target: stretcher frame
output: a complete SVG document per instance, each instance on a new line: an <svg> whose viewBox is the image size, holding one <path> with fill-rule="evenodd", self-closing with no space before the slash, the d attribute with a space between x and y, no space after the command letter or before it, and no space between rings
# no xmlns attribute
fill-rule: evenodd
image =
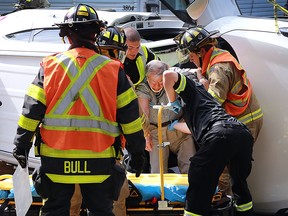
<svg viewBox="0 0 288 216"><path fill-rule="evenodd" d="M164 183L164 173L163 154L163 148L165 148L165 146L171 144L169 143L164 143L162 137L162 113L163 109L168 109L172 107L165 105L155 105L154 104L153 109L158 109L158 140L159 158L160 177L160 182L161 200L158 201L158 210L172 210L172 207L168 207L168 202L169 201L165 200Z"/></svg>
<svg viewBox="0 0 288 216"><path fill-rule="evenodd" d="M0 216L9 215L16 215L15 209L16 203L15 205L15 201L13 197L6 196L8 197L1 197L0 200ZM2 182L1 187L0 187L2 191L7 191L7 192L9 196L10 191L13 187L12 179L13 175L11 174L2 174L4 175L0 175L0 181ZM37 196L33 196L32 199L33 199L31 205L29 209L29 212L34 211L32 212L37 211L39 216L39 211L42 205L43 205L42 198ZM32 178L31 176L28 177ZM32 214L35 215L37 214Z"/></svg>
<svg viewBox="0 0 288 216"><path fill-rule="evenodd" d="M12 198L8 198L4 199L0 199L0 216L11 215L16 215L15 206L15 200ZM32 215L32 211L33 213L33 215L39 215L40 209L42 206L43 205L42 198L38 197L33 197L33 200L29 209L27 213L27 214Z"/></svg>

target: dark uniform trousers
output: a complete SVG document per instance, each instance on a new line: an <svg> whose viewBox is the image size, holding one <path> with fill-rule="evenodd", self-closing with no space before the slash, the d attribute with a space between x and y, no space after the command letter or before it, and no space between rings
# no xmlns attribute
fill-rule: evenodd
<svg viewBox="0 0 288 216"><path fill-rule="evenodd" d="M79 184L80 186L83 198L83 202L89 211L88 216L115 216L112 212L113 204L113 188L111 185L113 184L111 176L108 179L101 183ZM44 200L44 205L41 209L40 216L69 216L70 208L70 201L73 195L75 188L75 184L63 184L50 182L49 189L48 198Z"/></svg>
<svg viewBox="0 0 288 216"><path fill-rule="evenodd" d="M219 177L226 165L229 163L230 173L233 184L232 189L234 193L238 195L237 205L245 204L251 202L252 198L246 180L251 171L252 165L252 158L253 138L246 126L237 122L220 121L213 124L213 125L204 135L201 140L200 147L196 154L192 157L188 175L189 185L187 192L185 209L190 212L202 215L207 215L211 205L211 201L218 183ZM208 193L211 196L207 196Z"/></svg>

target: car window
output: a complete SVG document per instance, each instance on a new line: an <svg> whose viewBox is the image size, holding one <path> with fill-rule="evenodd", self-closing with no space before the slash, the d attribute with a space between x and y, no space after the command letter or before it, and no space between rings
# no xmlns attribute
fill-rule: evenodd
<svg viewBox="0 0 288 216"><path fill-rule="evenodd" d="M31 42L41 42L58 43L62 43L62 41L59 35L59 29L55 29L57 28L53 29L40 29L34 30L33 35L31 39Z"/></svg>
<svg viewBox="0 0 288 216"><path fill-rule="evenodd" d="M31 34L31 31L26 31L22 32L13 33L6 35L6 39L7 38L11 40L15 40L24 41L28 42Z"/></svg>
<svg viewBox="0 0 288 216"><path fill-rule="evenodd" d="M47 29L37 29L26 31L17 32L6 35L6 39L7 38L10 40L16 40L30 42L57 43L62 43L62 41L60 37L59 36L59 29L57 28L49 28Z"/></svg>

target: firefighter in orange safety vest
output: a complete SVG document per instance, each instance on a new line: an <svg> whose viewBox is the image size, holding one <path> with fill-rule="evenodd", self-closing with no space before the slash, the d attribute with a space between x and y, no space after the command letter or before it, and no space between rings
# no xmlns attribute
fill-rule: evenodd
<svg viewBox="0 0 288 216"><path fill-rule="evenodd" d="M106 56L114 60L118 61L122 63L121 61L125 55L125 52L127 48L126 43L126 39L125 34L123 29L115 26L109 26L102 30L97 38L97 42L99 46L100 52L101 54ZM126 198L130 195L128 180L126 177L125 179L119 195L118 199L114 201L113 206L113 212L115 216L127 216L126 209ZM70 216L79 216L79 212L81 212L81 206L86 207L82 205L82 197L79 185L77 183L75 186L75 191L71 200ZM116 161L118 165L123 166L122 163L123 156L120 154ZM122 142L122 149L126 148L125 147L125 142ZM133 86L133 84L129 79L131 86Z"/></svg>
<svg viewBox="0 0 288 216"><path fill-rule="evenodd" d="M198 80L203 84L211 95L223 106L227 113L236 118L246 125L250 130L254 138L254 142L255 144L261 128L263 120L263 113L258 101L254 93L246 72L230 52L216 47L217 39L210 37L218 32L209 32L203 28L195 27L197 28L191 28L174 38L174 40L179 47L178 52L181 61L189 60L195 64L198 68L197 73Z"/></svg>
<svg viewBox="0 0 288 216"><path fill-rule="evenodd" d="M67 51L49 56L43 59L40 70L27 91L14 142L16 146L13 151L13 155L23 168L27 167L28 159L27 159L34 135L40 127L41 142L37 142L35 150L41 159L41 167L33 174L34 185L37 192L44 200L40 215L69 215L70 207L70 201L74 192L75 184L79 183L84 203L88 210L88 215L107 216L112 216L113 200L117 199L121 188L126 177L125 170L115 162L121 147L121 135L125 137L127 143L126 148L130 155L130 166L136 171L136 177L140 176L144 167L145 159L144 151L145 147L145 141L139 111L137 96L132 88L120 63L100 54L95 43L96 38L106 25L99 19L97 13L93 7L85 4L79 4L67 11L63 23L57 23L60 29L59 37L67 37L71 45Z"/></svg>

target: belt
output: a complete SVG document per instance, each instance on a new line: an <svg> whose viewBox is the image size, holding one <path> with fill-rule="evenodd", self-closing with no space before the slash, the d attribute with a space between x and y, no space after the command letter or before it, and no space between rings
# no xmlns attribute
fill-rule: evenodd
<svg viewBox="0 0 288 216"><path fill-rule="evenodd" d="M164 122L160 125L163 127L166 127L167 126L176 120L179 120L177 119L173 119L175 120L170 120L166 122ZM154 123L150 123L150 125L152 125L156 127L158 127L158 124Z"/></svg>
<svg viewBox="0 0 288 216"><path fill-rule="evenodd" d="M236 119L232 117L233 118L230 118L226 120L222 120L214 122L211 126L208 126L208 130L210 130L212 127L222 125L224 127L232 127L236 125L243 126L243 124Z"/></svg>

